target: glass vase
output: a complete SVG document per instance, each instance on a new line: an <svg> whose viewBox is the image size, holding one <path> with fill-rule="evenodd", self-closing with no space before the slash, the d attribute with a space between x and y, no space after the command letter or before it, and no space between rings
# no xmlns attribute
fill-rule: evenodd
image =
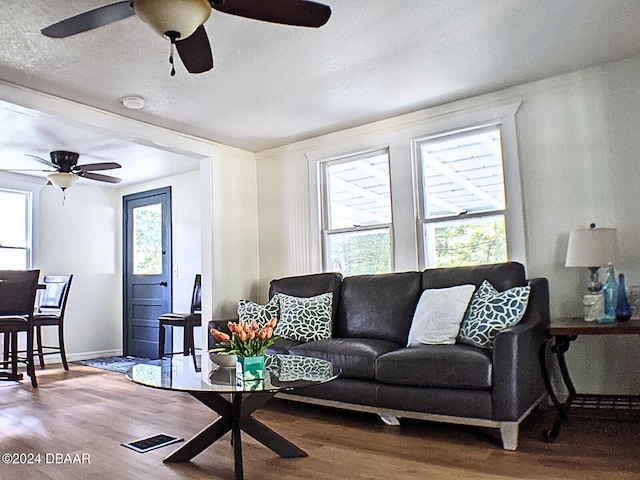
<svg viewBox="0 0 640 480"><path fill-rule="evenodd" d="M238 379L245 381L255 381L264 380L265 376L265 372L264 355L248 357L237 356L236 375Z"/></svg>
<svg viewBox="0 0 640 480"><path fill-rule="evenodd" d="M627 321L631 319L632 314L631 307L628 301L626 293L626 289L625 278L623 274L619 274L618 291L618 298L616 310L616 321Z"/></svg>

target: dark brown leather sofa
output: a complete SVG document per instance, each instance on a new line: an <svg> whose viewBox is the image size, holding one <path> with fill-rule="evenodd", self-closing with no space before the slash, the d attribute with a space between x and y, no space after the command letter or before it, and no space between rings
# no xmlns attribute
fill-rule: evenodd
<svg viewBox="0 0 640 480"><path fill-rule="evenodd" d="M428 269L422 272L413 272L345 277L335 273L327 273L283 278L271 281L270 298L277 293L306 297L333 291L333 333L330 339L304 343L281 339L267 352L317 357L331 361L342 368L342 375L332 382L299 390L282 396L289 399L375 413L388 423L395 424L402 417L495 428L499 428L504 449L517 449L519 424L543 398L545 393L538 360L541 347L545 344L545 328L550 322L548 281L544 278L526 279L524 266L514 262L500 264L468 267ZM473 283L478 286L486 279L499 291L530 284L531 290L525 315L519 323L502 331L495 339L493 349L489 350L466 344L406 346L413 315L423 290Z"/></svg>

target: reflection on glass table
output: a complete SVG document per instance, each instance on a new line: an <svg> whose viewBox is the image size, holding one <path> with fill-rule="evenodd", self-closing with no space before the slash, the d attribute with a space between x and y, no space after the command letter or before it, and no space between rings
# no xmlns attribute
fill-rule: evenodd
<svg viewBox="0 0 640 480"><path fill-rule="evenodd" d="M126 377L133 382L156 388L187 392L220 415L218 419L166 458L164 462L187 462L231 430L234 452L235 480L243 480L241 431L245 432L282 457L288 458L308 456L305 452L254 418L252 414L279 392L321 384L336 379L341 372L340 368L325 360L290 355L265 355L265 380L245 381L237 378L235 368L214 365L208 380L203 380L201 373L197 371L192 356L178 355L135 365L127 371Z"/></svg>

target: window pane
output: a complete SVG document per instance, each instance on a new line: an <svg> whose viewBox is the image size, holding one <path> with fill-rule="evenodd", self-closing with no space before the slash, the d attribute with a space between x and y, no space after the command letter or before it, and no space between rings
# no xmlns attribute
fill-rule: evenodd
<svg viewBox="0 0 640 480"><path fill-rule="evenodd" d="M361 226L391 223L391 208L389 178L389 164L387 152L381 152L366 158L338 163L329 164L326 169L326 173L328 205L328 229L350 228L356 226Z"/></svg>
<svg viewBox="0 0 640 480"><path fill-rule="evenodd" d="M21 270L28 268L27 249L14 249L0 248L0 269L17 270Z"/></svg>
<svg viewBox="0 0 640 480"><path fill-rule="evenodd" d="M134 257L133 262L134 266L133 271L134 275L157 275L162 274L162 205L160 203L133 209L133 251Z"/></svg>
<svg viewBox="0 0 640 480"><path fill-rule="evenodd" d="M28 210L29 194L21 192L3 191L0 190L0 245L6 246L27 248L28 239ZM25 263L20 268L25 268Z"/></svg>
<svg viewBox="0 0 640 480"><path fill-rule="evenodd" d="M424 209L426 218L447 217L465 213L487 212L505 209L505 196L501 140L499 127L488 130L453 135L423 142L419 145L423 177Z"/></svg>
<svg viewBox="0 0 640 480"><path fill-rule="evenodd" d="M364 231L332 234L327 235L327 248L333 263L331 270L340 272L345 276L364 274L386 273L391 271L391 244L389 228Z"/></svg>
<svg viewBox="0 0 640 480"><path fill-rule="evenodd" d="M447 267L498 263L507 261L507 246L505 229L504 214L495 216L430 223L425 225L425 244L427 248L427 265L431 267Z"/></svg>

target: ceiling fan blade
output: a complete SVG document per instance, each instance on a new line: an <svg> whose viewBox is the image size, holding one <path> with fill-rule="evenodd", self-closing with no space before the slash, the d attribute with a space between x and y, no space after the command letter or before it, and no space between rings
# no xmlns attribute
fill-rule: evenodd
<svg viewBox="0 0 640 480"><path fill-rule="evenodd" d="M84 172L96 171L101 170L109 170L114 169L121 168L120 164L113 162L105 162L101 163L94 163L74 166L74 170L78 170Z"/></svg>
<svg viewBox="0 0 640 480"><path fill-rule="evenodd" d="M211 0L211 5L213 9L233 15L274 23L317 28L327 23L331 15L331 9L328 5L306 0L264 0L260 1L252 0Z"/></svg>
<svg viewBox="0 0 640 480"><path fill-rule="evenodd" d="M116 177L100 174L87 172L87 173L82 172L78 175L84 178L109 183L119 183L123 180Z"/></svg>
<svg viewBox="0 0 640 480"><path fill-rule="evenodd" d="M41 163L57 170L58 167L54 164L40 157L34 155L26 154L25 155Z"/></svg>
<svg viewBox="0 0 640 480"><path fill-rule="evenodd" d="M53 38L63 38L100 27L126 18L135 14L131 0L127 0L100 7L63 20L42 29L41 32L45 36Z"/></svg>
<svg viewBox="0 0 640 480"><path fill-rule="evenodd" d="M176 41L175 45L179 55L185 67L189 73L202 73L213 69L213 57L208 37L205 29L202 24L192 35L184 39Z"/></svg>

